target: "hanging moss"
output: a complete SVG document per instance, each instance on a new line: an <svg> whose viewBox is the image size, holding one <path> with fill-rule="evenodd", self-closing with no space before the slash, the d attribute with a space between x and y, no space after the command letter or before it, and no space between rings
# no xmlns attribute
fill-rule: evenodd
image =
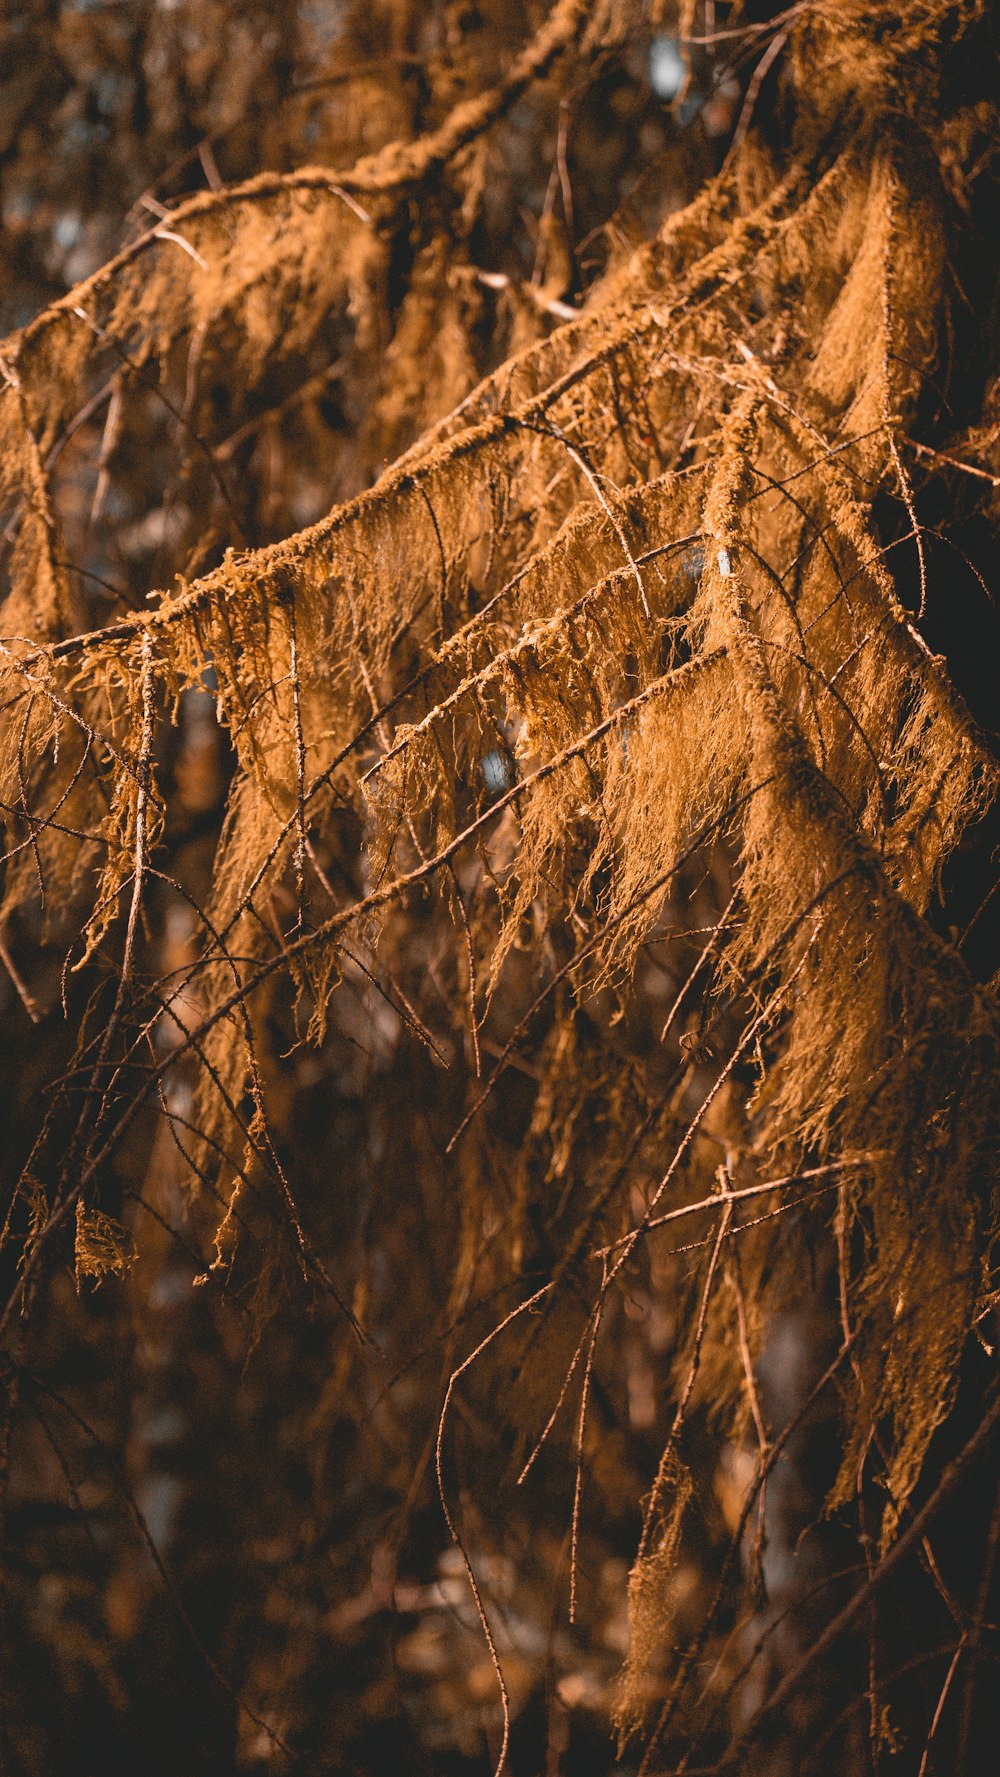
<svg viewBox="0 0 1000 1777"><path fill-rule="evenodd" d="M369 1311L379 1262L377 1226L342 1261L315 1239L296 1175L294 1096L281 1085L288 1050L353 1038L351 996L376 990L395 1043L418 1042L438 1109L408 1185L445 1166L453 1201L444 1320L455 1327L483 1270L507 1298L467 1345L449 1336L436 1462L447 1523L464 1559L503 1701L502 1765L512 1693L489 1588L466 1536L446 1457L456 1396L503 1370L522 1339L522 1393L504 1397L529 1467L552 1435L574 1480L567 1579L574 1610L595 1449L593 1376L638 1277L675 1319L660 1362L672 1405L659 1464L636 1487L644 1523L627 1592L631 1634L616 1719L652 1771L675 1710L697 1744L696 1654L715 1632L719 1599L695 1627L684 1622L686 1535L700 1483L688 1422L705 1417L717 1451L749 1441L755 1463L723 1581L752 1601L761 1570L733 1555L775 1459L755 1380L773 1328L796 1300L807 1250L838 1300L838 1446L824 1505L844 1512L877 1469L882 1503L866 1544L887 1567L929 1485L971 1342L995 1312L993 1190L1000 1086L996 982L974 978L941 898L946 869L997 802L996 749L923 634L933 576L948 576L921 515L926 488L945 478L995 532L998 447L983 404L996 373L994 336L954 319L976 192L995 172L997 101L959 94L967 57L988 53L983 7L961 0L875 8L848 0L783 9L765 27L724 8L740 51L768 53L778 91L758 120L753 92L720 172L592 284L579 310L525 281L528 342L481 380L485 298L454 221L484 200L479 151L536 82L571 82L640 27L641 7L560 0L498 81L463 97L426 133L367 154L350 169L269 173L184 201L1 348L0 495L13 514L4 628L0 792L7 830L2 933L34 1004L57 1016L60 986L38 957L64 956L63 981L95 984L32 1151L6 1230L19 1266L7 1324L15 1328L75 1228L78 1275L121 1274L140 1243L109 1183L122 1142L174 1143L205 1268L195 1282L250 1290L240 1245L269 1213L289 1233L299 1283L339 1303L349 1352L384 1340L391 1310ZM249 393L308 352L335 320L351 381L374 397L354 433L397 460L313 525L259 548L236 536L221 560L98 628L85 628L47 463L101 374L168 396L184 354L194 389L201 359ZM208 683L232 763L225 810L187 956L168 971L157 913L177 785L165 763L184 702ZM679 939L693 963L659 1044L624 1038L651 994L648 956ZM927 396L955 364L956 337L981 354L979 411L929 422ZM193 396L179 424L219 511L242 496ZM509 1073L520 1065L532 1083L512 1176L495 1184L496 1118L517 1119ZM430 228L397 302L401 220L424 205ZM253 1260L253 1315L261 1326L293 1286ZM690 1228L700 1267L690 1290L666 1243ZM746 1711L734 1706L730 1759L744 1756ZM705 9L689 5L680 26L699 39Z"/></svg>

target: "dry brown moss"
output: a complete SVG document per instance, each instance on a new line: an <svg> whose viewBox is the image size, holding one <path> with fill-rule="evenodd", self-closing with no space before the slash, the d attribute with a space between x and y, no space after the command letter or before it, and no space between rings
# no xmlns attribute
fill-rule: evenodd
<svg viewBox="0 0 1000 1777"><path fill-rule="evenodd" d="M293 1220L305 1270L316 1264L272 1130L260 1032L276 979L294 981L301 1029L320 1042L349 969L406 970L427 918L451 917L470 1011L470 1046L518 955L530 952L551 1019L507 1242L512 1273L519 1267L525 1203L561 1190L585 1127L595 1185L569 1248L592 1307L571 1373L584 1377L604 1310L655 1219L712 1193L701 1136L724 1092L743 1097L688 1337L679 1339L679 1435L689 1394L710 1389L723 1420L745 1424L770 1308L794 1292L795 1250L781 1247L778 1216L745 1242L753 1315L723 1261L736 1225L730 1191L827 1167L815 1222L839 1241L843 1330L853 1352L843 1398L843 1460L830 1505L850 1499L876 1431L886 1452L883 1546L890 1543L954 1393L965 1342L992 1302L990 1199L998 1097L996 1000L929 920L946 861L997 795L997 761L897 587L875 509L887 497L912 517L923 464L910 446L948 326L952 210L965 173L956 118L941 95L951 53L981 9L939 0L893 9L832 0L782 14L795 154L779 168L752 129L698 200L592 290L584 310L470 391L475 303L439 248L420 261L392 350L390 386L372 423L382 436L456 402L372 487L283 544L228 555L220 569L160 597L149 613L79 637L57 556L44 459L73 414L95 335L142 365L166 365L178 339L224 328L247 380L339 306L352 316L357 354L376 350L386 259L377 223L399 194L448 162L582 31L588 8L563 3L498 91L464 103L431 140L386 152L343 177L313 171L191 203L3 349L3 491L20 502L5 646L2 802L10 817L4 920L50 893L53 937L80 927L69 965L88 966L120 928L119 988L68 1160L47 1156L48 1220L38 1208L39 1162L25 1179L33 1207L22 1276L29 1279L71 1205L82 1273L120 1269L125 1239L99 1205L101 1166L142 1102L189 1059L195 1106L176 1136L197 1174L198 1216L215 1222L215 1267L232 1267L245 1192L273 1189ZM580 1012L631 979L647 941L685 923L682 867L706 843L730 859L733 916L710 935L710 974L746 1010L742 1031L706 1077L696 1054L629 1180L612 1166L635 1112L585 1073L574 1035ZM135 979L137 923L163 817L151 728L210 667L236 764L181 1035L124 1098L115 1088L161 1019L162 993ZM653 1490L631 1592L633 1638L619 1710L625 1730L645 1719L649 1666L671 1626L673 1573L691 1484L671 1440ZM475 1193L481 1083L471 1078L462 1151L470 1199ZM408 999L402 1018L432 1044Z"/></svg>

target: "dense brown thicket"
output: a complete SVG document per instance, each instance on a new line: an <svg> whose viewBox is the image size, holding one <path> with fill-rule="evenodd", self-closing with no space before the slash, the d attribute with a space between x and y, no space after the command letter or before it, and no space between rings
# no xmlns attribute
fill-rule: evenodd
<svg viewBox="0 0 1000 1777"><path fill-rule="evenodd" d="M288 7L285 19L220 4L32 9L8 17L3 156L9 337L0 349L0 482L7 584L2 646L3 957L10 1135L4 1160L7 1579L4 1608L5 1769L312 1770L827 1770L981 1770L995 1674L997 976L995 890L998 408L996 15L978 0L801 0L788 7L560 0L554 5ZM671 114L648 85L682 40L688 80Z"/></svg>

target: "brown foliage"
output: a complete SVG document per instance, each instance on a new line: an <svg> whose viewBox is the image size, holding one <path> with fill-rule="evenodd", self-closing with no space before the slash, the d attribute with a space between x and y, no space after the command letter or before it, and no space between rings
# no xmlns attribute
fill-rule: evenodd
<svg viewBox="0 0 1000 1777"><path fill-rule="evenodd" d="M55 1022L61 1003L72 1044L40 1069L49 1091L6 1214L16 1261L5 1323L20 1399L51 1384L32 1321L53 1329L72 1241L77 1275L115 1291L133 1261L137 1304L178 1259L168 1259L161 1223L195 1249L186 1277L270 1339L301 1294L332 1304L321 1397L310 1405L320 1475L331 1427L354 1423L360 1473L379 1473L371 1418L399 1452L401 1524L426 1492L435 1457L447 1529L461 1552L503 1699L502 1764L518 1708L551 1655L531 1663L499 1627L504 1537L489 1520L490 1475L511 1469L510 1514L539 1510L545 1580L597 1639L611 1613L583 1553L641 1505L615 1714L645 1773L658 1759L744 1759L775 1716L730 1621L770 1624L765 1496L793 1432L764 1398L778 1329L807 1294L819 1329L813 1383L831 1365L839 1454L824 1476L825 1511L859 1523L864 1582L836 1632L861 1631L868 1606L916 1546L914 1510L944 1506L960 1378L991 1349L998 1092L996 964L965 943L988 915L966 896L997 799L996 742L945 611L972 536L993 538L998 502L996 298L981 264L984 218L995 217L998 111L987 10L972 0L682 9L697 57L730 55L743 72L744 108L721 166L681 206L676 188L698 179L712 147L677 135L607 231L603 272L576 297L558 147L533 273L475 263L497 238L497 141L512 166L539 127L532 105L576 105L607 62L642 45L642 8L562 0L506 55L509 26L490 6L466 55L458 14L432 51L405 6L384 9L367 46L415 44L388 73L365 61L365 21L351 15L313 87L337 95L325 125L332 162L255 173L171 205L106 264L43 308L0 353L0 498L7 514L0 799L6 826L3 947L26 1017ZM103 522L115 478L170 446L180 465L148 514ZM244 1679L254 1718L295 1744L297 1708L283 1699L265 1650ZM343 1173L338 1200L318 1154L297 1151L310 1079L326 1081L321 1126ZM135 575L141 606L95 623L95 576ZM547 1490L569 1480L563 1570L545 1506L520 1503L543 1471ZM872 1758L892 1748L891 1701L868 1677ZM953 1643L974 1672L984 1610L960 1602ZM459 1401L475 1446L456 1488L449 1442ZM777 1694L782 1710L819 1656L793 1659ZM375 1144L363 1214L350 1196L365 1171L350 1143ZM306 528L293 528L318 486L338 501ZM312 1658L292 1628L276 1637L296 1673ZM418 128L409 109L407 68L430 93ZM364 1107L351 1135L333 1134L338 1104ZM408 1383L405 1364L429 1351L436 1374ZM947 1730L968 1743L972 1692ZM186 834L207 819L212 844L196 854ZM630 1304L645 1303L648 1337L629 1329ZM918 1763L932 1721L908 1723Z"/></svg>

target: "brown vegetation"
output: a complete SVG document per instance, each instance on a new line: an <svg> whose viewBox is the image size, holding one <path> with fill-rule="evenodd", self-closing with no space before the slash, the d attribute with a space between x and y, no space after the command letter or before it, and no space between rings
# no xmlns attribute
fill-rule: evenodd
<svg viewBox="0 0 1000 1777"><path fill-rule="evenodd" d="M145 199L114 256L47 301L0 349L0 497L6 554L0 767L11 1138L5 1164L8 1583L4 1755L11 1771L71 1770L73 1734L93 1732L128 1767L153 1689L184 1703L198 1729L149 1769L447 1769L844 1771L977 1769L995 1657L995 1159L1000 1088L993 864L998 780L993 592L1000 468L996 284L998 68L994 13L976 0L644 7L635 0L351 8L325 39L305 7L284 47L261 21L236 91L241 16L224 4L143 12L144 131L206 189ZM100 15L38 7L28 68L65 67L68 45L122 74L128 45ZM688 42L688 82L673 118L648 89L650 43ZM32 107L9 104L7 182L31 185ZM129 199L111 173L93 225ZM45 1727L50 1684L66 1709Z"/></svg>

